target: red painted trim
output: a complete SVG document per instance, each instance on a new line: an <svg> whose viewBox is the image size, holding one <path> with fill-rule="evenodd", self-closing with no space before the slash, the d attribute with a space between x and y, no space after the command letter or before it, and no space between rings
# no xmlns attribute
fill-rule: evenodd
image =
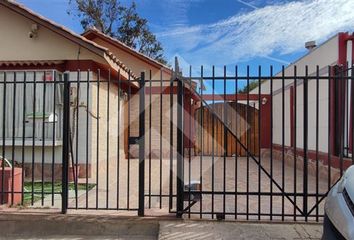
<svg viewBox="0 0 354 240"><path fill-rule="evenodd" d="M210 101L211 101L214 99L216 101L237 101L235 100L241 101L245 101L248 99L251 101L258 101L259 99L259 94L251 94L243 93L240 93L236 94L227 94L224 96L223 94L217 95L215 94L213 99L213 95L211 94L203 94L203 100ZM269 103L270 98L270 95L268 94L261 94L261 99L262 99L266 98Z"/></svg>
<svg viewBox="0 0 354 240"><path fill-rule="evenodd" d="M261 118L260 128L261 148L270 148L271 144L271 130L272 132L271 125L271 113L272 115L271 108L272 103L270 97L268 97L266 102L265 104L261 104L259 114L261 115L260 120Z"/></svg>
<svg viewBox="0 0 354 240"><path fill-rule="evenodd" d="M294 126L295 126L294 109L295 105L294 104L294 87L292 86L290 86L290 144L292 148L294 145L294 141L295 131Z"/></svg>
<svg viewBox="0 0 354 240"><path fill-rule="evenodd" d="M4 70L9 71L14 70L12 71L30 70L56 70L60 72L64 72L65 70L65 65L63 64L51 64L37 65L33 64L19 65L14 65L10 64L12 65L4 66L5 65L0 66L0 70Z"/></svg>
<svg viewBox="0 0 354 240"><path fill-rule="evenodd" d="M331 166L335 168L340 169L340 159L338 156L332 155L330 157ZM318 154L318 160L323 163L323 164L328 166L328 153L323 152L319 151ZM308 150L307 155L308 159L313 161L317 161L316 160L317 155L315 150ZM351 166L352 162L350 158L343 158L343 170L344 170ZM294 152L294 148L290 146L284 146L284 152L293 154ZM302 157L304 156L304 150L301 148L296 148L296 155ZM273 144L273 150L282 151L283 147L279 144Z"/></svg>
<svg viewBox="0 0 354 240"><path fill-rule="evenodd" d="M346 65L347 61L347 45L349 38L350 40L350 35L347 33L339 33L338 36L338 59L337 64L340 65Z"/></svg>

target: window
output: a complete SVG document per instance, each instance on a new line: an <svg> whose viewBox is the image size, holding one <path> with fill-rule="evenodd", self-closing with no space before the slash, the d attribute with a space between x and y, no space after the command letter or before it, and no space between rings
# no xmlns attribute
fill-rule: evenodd
<svg viewBox="0 0 354 240"><path fill-rule="evenodd" d="M60 83L62 80L62 74L56 71L12 71L0 72L0 138L10 139L14 138L19 139L23 138L32 140L33 138L37 141L42 141L44 135L44 140L52 140L54 135L56 140L61 140L62 113L63 95L63 87Z"/></svg>

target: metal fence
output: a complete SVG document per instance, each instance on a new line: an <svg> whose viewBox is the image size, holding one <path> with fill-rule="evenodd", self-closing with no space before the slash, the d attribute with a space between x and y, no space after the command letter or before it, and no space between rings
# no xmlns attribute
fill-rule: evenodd
<svg viewBox="0 0 354 240"><path fill-rule="evenodd" d="M350 164L354 164L353 147L353 69L344 66L320 67L296 66L284 68L274 75L273 69L251 68L201 68L182 77L177 64L175 72L153 71L141 73L140 77L124 79L119 72L95 70L61 73L55 70L27 71L0 71L1 155L0 200L2 204L36 207L51 207L59 209L64 213L69 209L81 209L135 211L139 216L173 213L178 217L221 219L240 219L305 221L322 219L325 196Z"/></svg>

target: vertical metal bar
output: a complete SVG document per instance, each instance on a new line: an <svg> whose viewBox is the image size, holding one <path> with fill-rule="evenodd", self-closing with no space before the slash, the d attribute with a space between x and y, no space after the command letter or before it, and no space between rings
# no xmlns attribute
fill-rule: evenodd
<svg viewBox="0 0 354 240"><path fill-rule="evenodd" d="M258 68L258 78L259 76L258 83L258 91L259 89L258 96L258 104L259 108L258 117L258 153L259 157L258 174L258 220L262 219L261 218L261 168L262 164L261 153L261 139L262 135L261 134L261 130L260 130L262 126L261 123L262 123L261 119L262 115L262 109L261 84L262 86L261 82L262 70L260 65Z"/></svg>
<svg viewBox="0 0 354 240"><path fill-rule="evenodd" d="M80 88L81 72L82 71L78 70L77 75L77 80L76 97L76 101L75 105L76 115L75 123L76 131L74 128L75 134L76 132L75 147L75 166L73 166L75 170L74 178L75 200L75 207L77 210L78 206L78 175L79 177L78 167L79 163L78 162L79 154L78 156L79 148L79 106Z"/></svg>
<svg viewBox="0 0 354 240"><path fill-rule="evenodd" d="M159 170L159 175L160 179L159 186L159 204L160 210L162 207L162 177L163 172L162 157L162 133L163 135L162 128L162 113L163 115L162 108L162 97L163 87L162 74L162 70L160 70L160 114L159 112L160 118L159 122L160 124L160 130L159 128L160 136L160 143L159 141L160 147L159 154L160 160L159 158L160 163Z"/></svg>
<svg viewBox="0 0 354 240"><path fill-rule="evenodd" d="M297 206L296 202L297 204L297 68L295 64L294 67L294 101L294 107L293 105L294 117L293 122L294 120L293 130L294 134L293 139L294 147L293 151L294 151L294 196L294 221L296 221L297 211L296 206Z"/></svg>
<svg viewBox="0 0 354 240"><path fill-rule="evenodd" d="M55 188L54 189L55 175L55 157L56 129L56 122L58 118L56 116L56 100L57 94L56 96L57 86L57 71L53 71L54 75L53 91L54 93L52 97L53 97L53 117L54 115L52 134L52 157L51 176L51 199L51 203L53 207L54 205L54 199L55 192L54 194Z"/></svg>
<svg viewBox="0 0 354 240"><path fill-rule="evenodd" d="M131 73L129 69L128 78L128 127L127 132L128 130L128 138L130 137L130 133L131 117L131 97L132 93L131 88ZM127 188L126 192L127 196L127 206L126 206L129 211L130 207L130 194L129 196L130 190L130 145L128 142L128 154L127 173Z"/></svg>
<svg viewBox="0 0 354 240"><path fill-rule="evenodd" d="M25 168L24 164L25 156L25 139L26 121L26 90L27 92L26 87L27 75L25 71L24 70L24 74L23 93L23 105L22 124L22 165L21 163L22 169L22 189L21 187L22 193L24 193L24 177L25 177L24 173ZM24 195L25 194L21 194L21 205L24 205ZM53 196L53 193L52 194Z"/></svg>
<svg viewBox="0 0 354 240"><path fill-rule="evenodd" d="M224 66L224 77L223 81L224 87L224 91L223 112L224 130L224 147L223 166L223 216L225 216L226 208L226 194L225 196L226 188L226 165L227 147L228 149L227 140L228 140L227 135L228 134L227 127L227 111L226 106L227 108L226 99L226 66Z"/></svg>
<svg viewBox="0 0 354 240"><path fill-rule="evenodd" d="M89 103L90 97L90 69L88 69L87 72L87 79L86 106L86 169L85 167L86 175L86 184L85 189L86 193L85 204L86 209L88 209L88 199L89 185L88 181L89 171L88 167L89 165L89 111L90 107ZM92 162L93 157L91 155L91 164Z"/></svg>
<svg viewBox="0 0 354 240"><path fill-rule="evenodd" d="M192 141L191 137L192 131L191 132L192 124L192 117L195 117L191 115L192 111L192 89L192 66L190 66L189 69L189 93L191 98L189 103L187 104L190 104L190 108L189 123L189 140L188 138L189 146L189 152L188 171L188 176L189 186L191 186L191 147ZM189 191L188 196L188 203L191 204L191 188L189 187L188 190ZM191 208L189 208L188 215L189 219L191 215Z"/></svg>
<svg viewBox="0 0 354 240"><path fill-rule="evenodd" d="M110 120L110 94L111 76L111 70L110 68L108 72L107 93L107 116L106 125L107 123L106 132L107 136L106 137L107 146L106 153L106 173L107 171L106 178L106 207L108 210L109 206L109 169L110 171L109 163L110 159L109 158L109 152L110 148L109 147L110 143L109 138Z"/></svg>
<svg viewBox="0 0 354 240"><path fill-rule="evenodd" d="M285 68L286 67L282 66L282 205L281 203L282 209L281 213L282 217L282 221L284 221L285 201L284 202L285 193L284 195L285 189Z"/></svg>
<svg viewBox="0 0 354 240"><path fill-rule="evenodd" d="M7 78L7 74L8 73L4 72L4 82L3 87L4 85L3 98L3 104L2 123L2 166L1 172L2 170L1 178L2 176L1 185L1 204L3 204L5 203L4 198L5 200L5 160L4 162L5 154L5 148L6 128L6 110L7 104L6 100L7 94L6 95L7 83L6 85Z"/></svg>
<svg viewBox="0 0 354 240"><path fill-rule="evenodd" d="M11 206L13 205L14 201L14 178L15 160L15 139L16 129L15 125L16 113L16 97L17 85L16 80L17 82L17 75L15 71L14 74L14 82L13 87L14 91L13 92L13 96L12 123L12 165L13 165L11 169Z"/></svg>
<svg viewBox="0 0 354 240"><path fill-rule="evenodd" d="M319 197L319 67L317 64L316 69L316 134L315 132L316 136L316 204L317 202L318 203ZM319 219L319 209L317 203L316 209L316 220L318 223Z"/></svg>
<svg viewBox="0 0 354 240"><path fill-rule="evenodd" d="M36 72L34 72L34 83L33 98L33 102L32 121L32 158L31 185L31 205L35 204L34 203L34 177L35 151L35 142L36 126L35 121L36 103L36 94L37 96L36 87L36 83L37 81L36 76Z"/></svg>
<svg viewBox="0 0 354 240"><path fill-rule="evenodd" d="M237 184L238 180L238 143L236 138L235 141L235 178L234 182L235 188L235 203L234 201L235 209L235 219L237 219L238 215L238 188ZM235 66L235 93L236 97L235 102L235 133L237 138L239 138L238 123L238 119L239 115L237 109L238 111L238 66Z"/></svg>
<svg viewBox="0 0 354 240"><path fill-rule="evenodd" d="M327 141L328 147L328 191L330 190L331 186L331 141L332 137L331 132L331 100L332 102L331 95L331 90L332 92L331 85L332 67L330 66L328 66L328 130L327 128L328 133L328 137Z"/></svg>
<svg viewBox="0 0 354 240"><path fill-rule="evenodd" d="M117 173L115 174L117 174L116 193L116 197L117 201L116 206L117 210L119 209L120 193L120 150L120 139L121 119L121 98L123 93L121 89L121 83L120 68L118 71L118 100L117 98L118 104L118 110L117 127L118 125L117 132L118 137L117 146L117 170L116 168Z"/></svg>
<svg viewBox="0 0 354 240"><path fill-rule="evenodd" d="M214 219L214 207L215 201L214 203L215 194L214 196L215 186L215 150L214 152L215 146L215 127L214 129L215 123L215 118L213 114L212 117L212 219ZM215 114L215 66L213 66L212 69L212 109Z"/></svg>
<svg viewBox="0 0 354 240"><path fill-rule="evenodd" d="M98 198L99 194L99 159L100 161L99 154L99 120L100 110L99 106L100 98L100 80L101 82L100 75L100 69L98 69L97 74L97 104L96 108L97 114L96 125L97 123L96 130L96 145L97 143L96 150L96 209L98 209L99 202Z"/></svg>
<svg viewBox="0 0 354 240"><path fill-rule="evenodd" d="M345 127L345 91L346 85L344 77L344 73L345 65L339 68L340 74L339 72L340 78L338 82L339 82L339 90L340 94L339 98L340 106L340 114L341 112L340 121L339 145L340 149L339 151L340 169L340 173L341 177L343 174L344 168L343 164L344 162L344 141L345 133L344 135Z"/></svg>
<svg viewBox="0 0 354 240"><path fill-rule="evenodd" d="M183 214L184 200L184 181L183 158L183 96L183 85L182 80L177 78L178 83L177 100L178 105L177 106L177 212L176 217L181 218Z"/></svg>
<svg viewBox="0 0 354 240"><path fill-rule="evenodd" d="M246 190L247 194L246 199L246 219L249 220L249 178L250 162L249 155L247 152L251 152L250 148L249 150L249 138L250 140L249 134L250 136L248 128L246 131L246 139L247 145L246 143L247 150L246 152L247 156L246 171ZM250 103L249 98L249 94L250 76L250 68L248 64L247 66L247 80L246 78L247 84L247 96L246 107L247 105L246 112L246 119L247 125L249 122L249 107Z"/></svg>
<svg viewBox="0 0 354 240"><path fill-rule="evenodd" d="M270 142L271 146L270 147L270 220L274 219L273 218L273 174L273 67L271 64L270 69L270 96L271 100L270 113Z"/></svg>
<svg viewBox="0 0 354 240"><path fill-rule="evenodd" d="M62 161L62 212L64 215L67 211L68 205L68 173L69 165L68 167L70 155L69 153L70 151L69 147L70 143L70 90L69 73L65 73L64 76L64 95L63 118L63 138Z"/></svg>
<svg viewBox="0 0 354 240"><path fill-rule="evenodd" d="M151 203L152 185L151 181L152 175L152 157L151 155L152 139L151 131L152 127L152 72L150 69L149 74L149 152L149 180L148 184L149 194L149 208L151 208ZM170 210L172 208L171 206Z"/></svg>
<svg viewBox="0 0 354 240"><path fill-rule="evenodd" d="M203 66L201 66L201 124L202 122L201 129L201 146L200 165L200 173L199 171L200 177L200 191L202 191L203 187L203 165L204 143L203 139L204 127L204 116L203 97L203 89L204 83L203 81L204 73L203 69L204 70ZM199 208L200 214L200 218L204 217L203 216L202 212L203 210L203 201L204 200L200 199L200 210Z"/></svg>
<svg viewBox="0 0 354 240"><path fill-rule="evenodd" d="M351 118L351 130L350 128L352 139L351 138L352 143L352 150L351 148L352 154L352 165L354 165L354 66L352 61L351 68L351 84L350 101L351 99L350 107L351 111L352 111L350 116ZM352 42L353 44L353 41Z"/></svg>
<svg viewBox="0 0 354 240"><path fill-rule="evenodd" d="M42 153L41 160L41 201L42 207L44 204L44 166L45 162L44 158L45 154L45 116L46 98L45 100L46 94L46 73L44 70L43 75L43 92L42 99L43 103L42 110L42 138L41 155Z"/></svg>
<svg viewBox="0 0 354 240"><path fill-rule="evenodd" d="M143 71L141 74L140 81L139 102L139 206L138 215L140 216L144 216L145 200L144 194L145 178L145 74Z"/></svg>
<svg viewBox="0 0 354 240"><path fill-rule="evenodd" d="M303 162L304 160L303 167L303 176L304 174L303 183L303 212L305 215L305 221L307 221L308 217L307 212L308 214L308 208L307 204L308 196L308 67L306 64L305 71L305 77L303 83L303 97L304 107L303 112L303 123L304 127L303 132L303 146L304 151Z"/></svg>
<svg viewBox="0 0 354 240"><path fill-rule="evenodd" d="M170 154L169 173L169 213L173 207L173 145L174 147L173 138L173 107L173 99L174 93L173 95L174 84L174 80L177 80L173 77L175 76L172 76L170 80L170 107L169 105L170 111ZM175 69L175 73L174 75L177 74L177 69Z"/></svg>

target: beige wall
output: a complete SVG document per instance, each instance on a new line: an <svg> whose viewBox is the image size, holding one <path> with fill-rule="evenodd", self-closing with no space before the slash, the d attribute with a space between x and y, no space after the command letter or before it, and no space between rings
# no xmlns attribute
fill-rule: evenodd
<svg viewBox="0 0 354 240"><path fill-rule="evenodd" d="M2 6L0 6L0 52L0 61L19 60L69 60L86 59L90 59L98 62L105 63L104 59L84 48L80 48L80 46L42 26L39 26L38 37L31 39L28 35L34 22Z"/></svg>
<svg viewBox="0 0 354 240"><path fill-rule="evenodd" d="M160 157L160 143L162 143L161 154L163 158L169 157L170 151L170 144L171 140L170 131L170 116L171 112L170 105L170 94L162 94L162 108L161 110L160 98L160 94L152 94L150 100L150 94L146 94L145 99L145 148L147 157L150 151L152 157ZM139 96L136 95L132 97L130 104L130 136L139 136ZM176 151L177 113L177 96L173 94L173 103L172 112L173 116L172 120L173 124L172 128L173 130L173 134L172 139L174 148L173 150L174 156ZM131 146L131 153L133 157L138 157L138 150L137 146ZM162 138L160 138L160 128L161 124L160 120L160 116L162 117ZM128 113L128 104L125 104L126 112L126 116ZM151 115L151 130L150 127L150 113ZM162 115L159 114L162 110ZM151 111L149 110L151 105ZM149 142L151 137L151 143Z"/></svg>

